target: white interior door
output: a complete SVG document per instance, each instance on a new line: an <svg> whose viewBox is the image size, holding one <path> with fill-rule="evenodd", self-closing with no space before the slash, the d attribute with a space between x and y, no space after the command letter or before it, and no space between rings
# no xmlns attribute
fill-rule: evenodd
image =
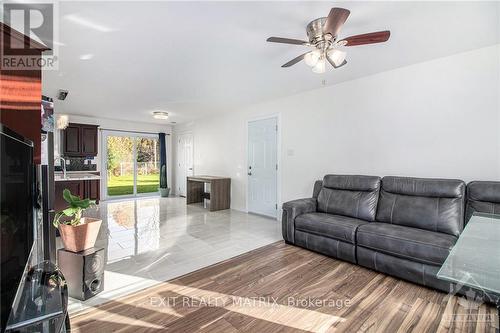
<svg viewBox="0 0 500 333"><path fill-rule="evenodd" d="M177 145L178 168L177 177L177 190L178 194L182 196L186 196L186 177L193 175L193 135L189 133L179 135Z"/></svg>
<svg viewBox="0 0 500 333"><path fill-rule="evenodd" d="M277 118L266 119L248 122L248 164L247 168L248 178L248 211L273 217L277 215Z"/></svg>
<svg viewBox="0 0 500 333"><path fill-rule="evenodd" d="M193 176L193 146L193 135L191 134L187 134L186 136L185 134L184 146L185 158L186 172L186 176Z"/></svg>

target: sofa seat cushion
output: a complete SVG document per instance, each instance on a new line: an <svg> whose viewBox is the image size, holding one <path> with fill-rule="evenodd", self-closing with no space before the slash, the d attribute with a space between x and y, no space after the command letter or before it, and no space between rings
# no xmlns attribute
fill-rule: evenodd
<svg viewBox="0 0 500 333"><path fill-rule="evenodd" d="M315 212L317 213L310 213L299 215L295 220L295 227L297 230L335 239L354 244L355 240L356 231L359 226L370 222L368 222L363 220L337 215Z"/></svg>
<svg viewBox="0 0 500 333"><path fill-rule="evenodd" d="M365 225L361 225L357 232L357 245L369 249L402 258L408 259L426 264L439 265L443 264L456 241L457 237L448 234L424 230L410 227L384 223L370 223Z"/></svg>

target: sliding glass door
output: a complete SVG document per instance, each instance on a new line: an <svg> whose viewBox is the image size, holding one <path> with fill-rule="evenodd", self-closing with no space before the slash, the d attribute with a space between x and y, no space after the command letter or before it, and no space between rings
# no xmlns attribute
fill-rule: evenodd
<svg viewBox="0 0 500 333"><path fill-rule="evenodd" d="M159 181L159 138L137 137L136 140L136 163L137 167L136 178L136 185L137 193L150 193L154 192L158 193Z"/></svg>
<svg viewBox="0 0 500 333"><path fill-rule="evenodd" d="M108 197L117 196L131 195L135 194L135 179L134 160L135 150L133 137L114 135L110 135L106 137L106 169L107 173L106 182L106 194Z"/></svg>
<svg viewBox="0 0 500 333"><path fill-rule="evenodd" d="M135 133L112 131L103 131L103 162L105 171L103 187L107 198L157 194L159 185L159 141L158 136L151 134Z"/></svg>

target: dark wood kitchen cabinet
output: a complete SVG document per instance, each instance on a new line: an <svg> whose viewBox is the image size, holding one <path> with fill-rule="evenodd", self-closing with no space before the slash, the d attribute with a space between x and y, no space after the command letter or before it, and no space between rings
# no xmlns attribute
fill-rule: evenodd
<svg viewBox="0 0 500 333"><path fill-rule="evenodd" d="M68 207L68 203L64 200L63 195L63 190L68 189L73 195L77 195L84 198L84 185L83 181L78 180L74 181L55 181L55 191L54 210L59 211Z"/></svg>
<svg viewBox="0 0 500 333"><path fill-rule="evenodd" d="M81 126L81 149L82 155L87 156L96 156L98 152L98 130L97 126Z"/></svg>
<svg viewBox="0 0 500 333"><path fill-rule="evenodd" d="M82 198L88 198L94 200L98 203L100 199L100 180L96 179L90 180L78 180L56 181L55 184L55 192L54 209L58 211L62 210L68 207L68 203L64 200L63 195L64 189L68 189L73 195L77 195Z"/></svg>
<svg viewBox="0 0 500 333"><path fill-rule="evenodd" d="M63 139L64 145L64 156L74 156L80 154L81 138L80 131L80 127L74 126L70 124L63 132L64 141Z"/></svg>
<svg viewBox="0 0 500 333"><path fill-rule="evenodd" d="M98 202L100 198L100 181L98 180L86 180L88 181L84 181L84 189L85 193L84 197L92 200L96 200L96 202Z"/></svg>
<svg viewBox="0 0 500 333"><path fill-rule="evenodd" d="M68 156L79 157L96 156L98 152L98 126L93 125L70 123L67 128L63 132L63 155Z"/></svg>

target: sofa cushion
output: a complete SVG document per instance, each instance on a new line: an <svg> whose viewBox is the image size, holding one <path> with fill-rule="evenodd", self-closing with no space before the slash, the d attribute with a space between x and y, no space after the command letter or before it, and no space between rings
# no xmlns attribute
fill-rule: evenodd
<svg viewBox="0 0 500 333"><path fill-rule="evenodd" d="M317 199L320 191L321 191L323 182L322 180L318 180L316 181L315 181L313 189L313 198Z"/></svg>
<svg viewBox="0 0 500 333"><path fill-rule="evenodd" d="M354 244L356 231L359 226L368 222L363 220L337 215L322 213L308 213L297 216L295 220L295 228L302 231L319 235L326 237L335 239Z"/></svg>
<svg viewBox="0 0 500 333"><path fill-rule="evenodd" d="M438 265L443 264L456 241L457 237L443 233L435 232L409 227L375 222L362 225L358 228L357 235L357 245L363 247L390 255L415 261L427 264Z"/></svg>
<svg viewBox="0 0 500 333"><path fill-rule="evenodd" d="M356 263L356 246L353 244L335 239L297 230L295 232L295 245L297 245L313 251L321 253L325 255L340 259L354 263Z"/></svg>
<svg viewBox="0 0 500 333"><path fill-rule="evenodd" d="M318 195L318 212L334 214L361 219L369 221L374 221L378 201L380 185L380 178L373 176L341 175L326 175L323 180L323 186Z"/></svg>
<svg viewBox="0 0 500 333"><path fill-rule="evenodd" d="M494 214L500 214L500 182L486 181L472 181L467 186L467 198L466 221L468 221L474 212L478 212Z"/></svg>
<svg viewBox="0 0 500 333"><path fill-rule="evenodd" d="M383 177L376 217L377 222L383 222L423 229L431 231L446 233L457 237L463 229L465 193L465 184L462 180L436 179L431 179L387 176Z"/></svg>

